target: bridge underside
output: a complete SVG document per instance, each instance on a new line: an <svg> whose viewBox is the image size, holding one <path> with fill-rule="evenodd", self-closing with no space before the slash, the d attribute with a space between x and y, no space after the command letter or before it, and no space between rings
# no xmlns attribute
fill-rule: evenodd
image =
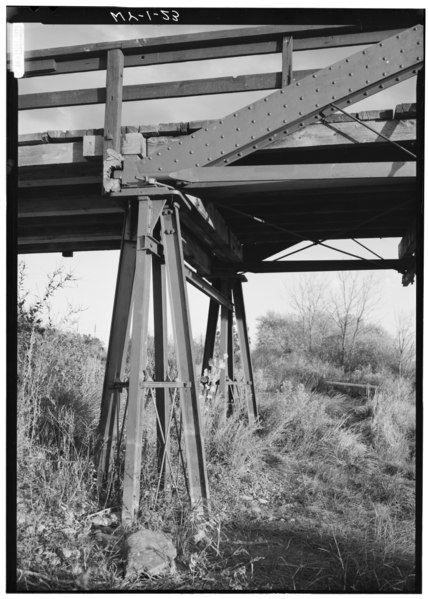
<svg viewBox="0 0 428 599"><path fill-rule="evenodd" d="M231 258L235 263L260 260L301 242L352 238L403 237L412 224L417 207L416 163L414 159L363 126L341 115L332 115L326 122L310 126L304 131L290 135L287 140L235 162L233 178L226 171L218 181L219 169L187 173L187 181L180 179L178 189L201 200L193 200L192 208L182 211L183 237L187 239L186 260L204 275L210 275L217 268L228 265ZM122 199L102 196L102 131L74 131L22 136L19 149L18 246L22 253L120 249L125 209ZM407 105L387 110L358 115L361 121L411 151L416 149L416 105ZM149 156L180 140L183 136L171 134L184 129L183 123L152 128L145 126L122 129L122 151L141 152ZM216 246L216 223L208 224L205 206L217 214L228 237ZM185 128L198 131L205 123L186 123ZM163 127L169 135L154 135ZM232 233L234 244L228 244Z"/></svg>

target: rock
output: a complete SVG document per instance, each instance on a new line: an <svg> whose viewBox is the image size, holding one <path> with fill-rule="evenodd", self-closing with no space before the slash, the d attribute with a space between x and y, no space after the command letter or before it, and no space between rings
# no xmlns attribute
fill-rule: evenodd
<svg viewBox="0 0 428 599"><path fill-rule="evenodd" d="M128 536L125 542L125 547L127 551L126 577L144 574L154 576L175 570L175 564L174 559L177 553L176 549L170 538L163 533L158 531L157 532L147 529L142 529Z"/></svg>

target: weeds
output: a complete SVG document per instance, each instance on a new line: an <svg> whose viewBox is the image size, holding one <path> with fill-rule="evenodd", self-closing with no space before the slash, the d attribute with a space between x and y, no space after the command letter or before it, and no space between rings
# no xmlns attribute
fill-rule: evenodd
<svg viewBox="0 0 428 599"><path fill-rule="evenodd" d="M121 590L268 590L388 592L414 591L414 500L415 404L413 387L407 379L379 376L376 396L365 401L310 391L305 361L295 377L281 380L281 391L265 391L273 386L259 377L259 422L249 426L244 402L238 402L230 415L223 397L211 388L201 402L212 512L207 520L189 508L177 453L180 426L179 413L171 437L177 486L168 484L157 492L156 417L150 396L145 403L140 513L136 527L144 526L170 533L178 550L176 574L160 579L125 580L122 547L124 534L119 521L124 442L116 449L118 474L113 480L107 504L100 504L93 461L93 441L96 431L104 366L104 351L97 340L42 326L36 309L24 327L19 347L17 502L18 589L26 591Z"/></svg>

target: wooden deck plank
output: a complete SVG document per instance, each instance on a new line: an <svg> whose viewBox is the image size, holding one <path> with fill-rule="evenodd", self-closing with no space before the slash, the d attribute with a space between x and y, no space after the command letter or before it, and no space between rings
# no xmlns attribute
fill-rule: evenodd
<svg viewBox="0 0 428 599"><path fill-rule="evenodd" d="M139 132L146 138L158 136L176 136L189 134L212 124L214 120L195 121L172 123L162 123L154 125L122 126L121 130L122 134ZM104 129L84 129L63 131L59 130L50 130L46 132L39 132L18 135L18 145L33 145L43 143L64 143L74 141L79 141L86 135L104 135ZM386 121L395 120L399 122L411 119L416 119L416 103L410 104L397 104L396 109L388 109L356 112L349 114L362 120L375 121ZM340 113L333 113L323 118L324 123L352 122L351 118Z"/></svg>
<svg viewBox="0 0 428 599"><path fill-rule="evenodd" d="M97 214L101 215L106 214L120 214L124 211L113 201L107 197L102 197L100 194L96 195L86 193L79 195L71 195L71 196L59 194L52 197L45 196L47 195L22 198L18 197L18 218L30 218L51 217L63 215L77 216L78 215L84 216Z"/></svg>
<svg viewBox="0 0 428 599"><path fill-rule="evenodd" d="M63 164L86 162L91 158L102 156L102 149L103 139L101 135L90 135L82 137L84 142L44 143L47 134L33 134L22 138L27 143L18 147L19 166L42 165L65 163ZM334 145L369 144L382 141L376 135L357 123L341 122L334 123L310 125L259 151L263 153L267 150ZM143 134L125 133L122 140L121 154L132 154L151 155L157 151L179 141L180 137L152 137L147 139L147 149ZM404 120L378 121L368 121L369 125L395 142L416 141L416 122L413 118ZM63 135L57 139L68 140Z"/></svg>

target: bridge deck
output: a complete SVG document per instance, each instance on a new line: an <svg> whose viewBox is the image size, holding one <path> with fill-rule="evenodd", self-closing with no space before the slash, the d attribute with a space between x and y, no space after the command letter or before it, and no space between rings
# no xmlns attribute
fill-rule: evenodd
<svg viewBox="0 0 428 599"><path fill-rule="evenodd" d="M416 207L416 163L398 148L343 115L334 114L320 124L315 124L290 135L284 140L235 163L235 167L207 169L177 173L178 180L171 182L184 192L200 198L192 218L183 214L183 233L188 242L187 260L207 271L211 266L203 263L203 249L216 253L215 263L230 258L216 245L214 237L208 234L213 210L236 236L237 246L242 245L241 257L246 260L259 260L304 240L385 237L402 237L411 224ZM123 209L120 202L101 194L102 150L102 130L56 131L20 136L19 143L18 243L20 253L115 249L119 248L123 221ZM151 155L169 144L176 143L186 134L204 127L205 122L122 128L122 154ZM398 105L395 110L373 111L357 114L358 118L383 135L413 152L416 138L415 105ZM205 261L211 263L212 253Z"/></svg>

